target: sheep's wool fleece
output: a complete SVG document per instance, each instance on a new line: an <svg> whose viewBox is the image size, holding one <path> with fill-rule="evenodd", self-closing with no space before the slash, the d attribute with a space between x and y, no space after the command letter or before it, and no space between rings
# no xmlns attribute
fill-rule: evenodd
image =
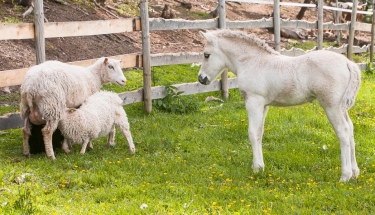
<svg viewBox="0 0 375 215"><path fill-rule="evenodd" d="M103 91L100 91L87 98L80 108L74 111L65 113L66 114L59 123L59 128L65 137L72 141L72 143L78 143L82 144L85 140L89 139L90 140L109 134L112 128L117 121L124 120L127 122L126 114L122 106L122 99L115 93Z"/></svg>
<svg viewBox="0 0 375 215"><path fill-rule="evenodd" d="M59 118L66 107L78 107L87 97L100 90L101 82L100 71L100 61L96 62L98 68L94 67L88 68L71 65L57 61L48 61L44 63L33 67L26 73L25 80L21 87L21 103L20 107L21 115L23 119L27 118L29 108L32 113L38 107L43 117L46 120L54 120Z"/></svg>

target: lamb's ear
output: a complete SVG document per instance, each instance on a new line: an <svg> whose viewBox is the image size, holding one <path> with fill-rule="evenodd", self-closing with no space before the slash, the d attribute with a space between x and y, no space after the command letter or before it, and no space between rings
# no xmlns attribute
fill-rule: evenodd
<svg viewBox="0 0 375 215"><path fill-rule="evenodd" d="M78 109L72 108L65 108L65 110L62 114L60 119L64 119L70 114L76 111Z"/></svg>
<svg viewBox="0 0 375 215"><path fill-rule="evenodd" d="M108 58L105 58L104 60L104 64L107 64L108 62Z"/></svg>
<svg viewBox="0 0 375 215"><path fill-rule="evenodd" d="M66 108L66 112L68 113L72 113L76 111L78 109L74 108Z"/></svg>

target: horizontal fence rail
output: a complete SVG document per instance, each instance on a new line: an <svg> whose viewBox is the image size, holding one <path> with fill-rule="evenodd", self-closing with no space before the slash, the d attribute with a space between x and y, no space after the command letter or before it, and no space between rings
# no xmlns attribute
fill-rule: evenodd
<svg viewBox="0 0 375 215"><path fill-rule="evenodd" d="M151 54L151 66L158 66L179 64L194 63L199 63L203 58L203 53L189 52L182 53L177 53L155 54ZM30 68L22 68L24 69L19 69L3 71L0 71L0 87L14 86L22 84L26 73ZM121 64L122 68L137 68L142 67L142 54L126 54L128 55L108 56L111 58L122 60ZM293 48L289 50L282 49L280 52L281 54L289 56L298 56L306 53L314 50L315 52L316 48L306 51L298 48ZM67 64L82 66L86 67L94 63L98 59L91 59L82 61L70 62ZM347 44L337 48L333 47L324 48L324 50L332 51L338 53L347 53ZM365 46L359 47L357 46L353 47L353 53L362 53L370 51L370 45Z"/></svg>
<svg viewBox="0 0 375 215"><path fill-rule="evenodd" d="M282 6L287 6L302 7L313 8L317 8L317 5L315 4L293 3L295 2L280 2L279 5ZM229 2L242 2L247 3L262 4L266 4L273 5L274 3L274 1L261 0L226 0ZM323 9L335 11L339 11L352 13L352 10L348 9L341 8L329 6L323 6ZM357 11L356 13L364 14L368 15L372 15L374 13L367 11Z"/></svg>
<svg viewBox="0 0 375 215"><path fill-rule="evenodd" d="M65 22L52 22L44 23L44 28L45 38L67 37L84 36L119 33L137 31L141 31L140 18L128 18L126 19L117 19L105 20L87 21ZM35 38L34 25L33 23L23 23L19 24L0 24L0 32L7 32L0 34L0 40L30 39Z"/></svg>
<svg viewBox="0 0 375 215"><path fill-rule="evenodd" d="M0 71L0 87L19 85L23 83L25 76L27 72L30 68L25 68L21 69L3 71ZM113 58L115 59L122 60L121 65L122 68L129 68L140 67L142 64L142 58L140 54L128 54L124 55L111 56L108 58ZM86 67L92 65L98 59L92 59L88 60L78 61L67 63L73 65Z"/></svg>
<svg viewBox="0 0 375 215"><path fill-rule="evenodd" d="M183 91L182 95L188 95L200 93L217 91L221 90L220 80L216 80L209 85L203 85L198 82L182 84L177 84L172 86L176 86L178 91ZM12 128L18 128L23 126L23 121L21 118L19 113L12 113L4 116L0 116L0 130L4 130ZM119 96L123 101L123 105L125 105L143 101L143 89L141 88L136 90L128 92L120 93ZM165 86L157 86L151 88L152 94L152 99L159 99L165 97ZM230 78L228 81L229 89L238 88L237 82L237 78Z"/></svg>

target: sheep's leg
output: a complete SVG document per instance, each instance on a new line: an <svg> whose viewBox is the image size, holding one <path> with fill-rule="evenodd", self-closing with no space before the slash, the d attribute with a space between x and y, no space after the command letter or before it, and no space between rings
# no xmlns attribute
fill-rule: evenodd
<svg viewBox="0 0 375 215"><path fill-rule="evenodd" d="M116 125L118 126L120 130L126 138L128 142L130 153L133 154L135 153L135 148L132 137L130 130L130 125L129 125L127 117L123 115L120 119Z"/></svg>
<svg viewBox="0 0 375 215"><path fill-rule="evenodd" d="M28 141L29 143L29 138L31 134L31 124L28 117L24 120L24 126L22 130L23 132L23 155L27 157L30 157L30 149Z"/></svg>
<svg viewBox="0 0 375 215"><path fill-rule="evenodd" d="M58 124L58 120L47 120L45 127L42 129L43 139L45 144L45 148L47 156L53 160L55 160L56 159L54 154L52 142L52 136L54 132L57 128Z"/></svg>
<svg viewBox="0 0 375 215"><path fill-rule="evenodd" d="M86 139L82 145L82 147L80 153L83 154L85 153L87 146L90 142L90 141L88 138L87 141Z"/></svg>
<svg viewBox="0 0 375 215"><path fill-rule="evenodd" d="M91 141L88 143L88 146L91 151L93 149L93 145Z"/></svg>
<svg viewBox="0 0 375 215"><path fill-rule="evenodd" d="M71 144L71 142L66 138L65 137L63 143L62 148L66 154L69 154L71 151L71 147L72 149Z"/></svg>
<svg viewBox="0 0 375 215"><path fill-rule="evenodd" d="M115 127L115 125L113 125L113 126L110 133L109 132L107 144L108 147L116 145L115 144L115 130L116 132Z"/></svg>

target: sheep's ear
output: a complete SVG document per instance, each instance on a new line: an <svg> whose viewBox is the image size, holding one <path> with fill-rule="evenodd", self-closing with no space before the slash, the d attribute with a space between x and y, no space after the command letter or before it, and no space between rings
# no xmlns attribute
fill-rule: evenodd
<svg viewBox="0 0 375 215"><path fill-rule="evenodd" d="M108 58L105 58L104 60L104 64L107 64L108 62Z"/></svg>

